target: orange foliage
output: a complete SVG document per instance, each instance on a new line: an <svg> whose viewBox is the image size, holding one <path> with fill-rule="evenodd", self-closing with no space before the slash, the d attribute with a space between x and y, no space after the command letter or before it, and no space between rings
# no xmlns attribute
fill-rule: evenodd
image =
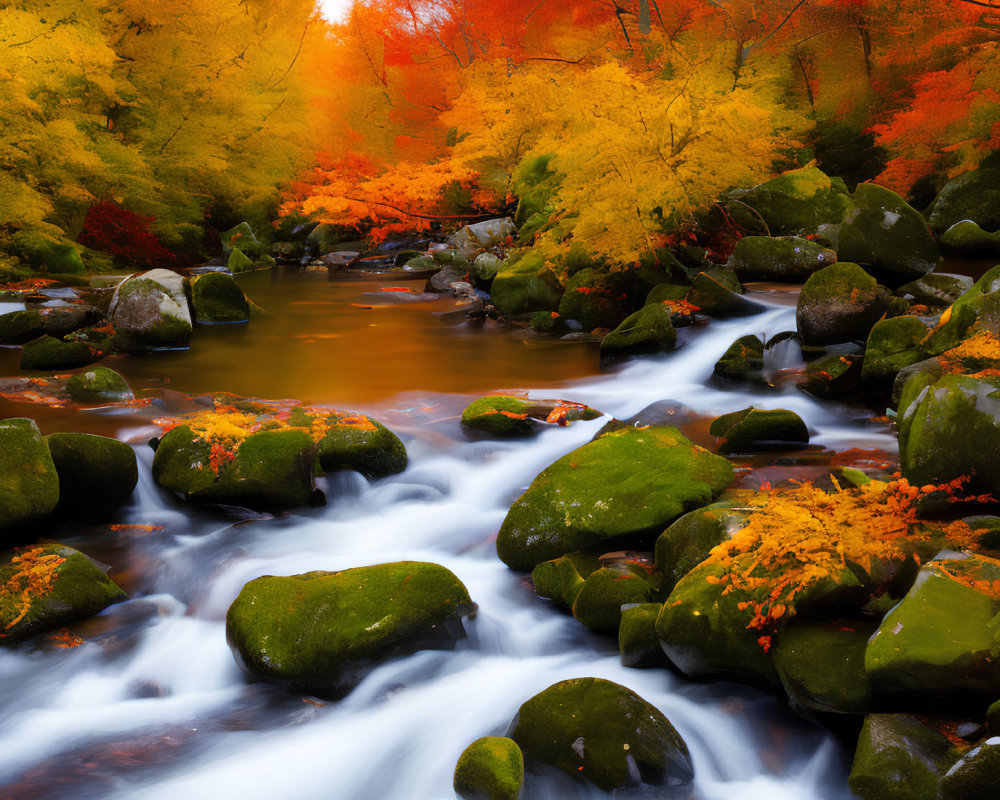
<svg viewBox="0 0 1000 800"><path fill-rule="evenodd" d="M0 608L6 621L3 627L4 632L9 630L22 620L30 612L33 599L48 593L51 589L59 570L65 559L53 553L47 553L44 547L34 546L16 549L9 568L13 572L0 587ZM0 637L7 635L0 631Z"/></svg>

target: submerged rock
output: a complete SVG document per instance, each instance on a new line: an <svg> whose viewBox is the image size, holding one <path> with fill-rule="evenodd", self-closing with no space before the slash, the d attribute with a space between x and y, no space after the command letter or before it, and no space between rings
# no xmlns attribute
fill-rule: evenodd
<svg viewBox="0 0 1000 800"><path fill-rule="evenodd" d="M888 293L879 287L875 279L869 275L857 264L845 261L816 272L805 283L800 294L796 311L796 321L803 343L809 345L823 345L858 340L866 340L871 329L885 311L889 301Z"/></svg>
<svg viewBox="0 0 1000 800"><path fill-rule="evenodd" d="M45 319L37 310L29 309L0 315L0 344L24 344L37 338L45 332Z"/></svg>
<svg viewBox="0 0 1000 800"><path fill-rule="evenodd" d="M84 433L54 433L45 438L59 477L59 507L61 511L83 516L94 516L119 507L129 499L138 481L138 467L135 453L129 445L111 438Z"/></svg>
<svg viewBox="0 0 1000 800"><path fill-rule="evenodd" d="M508 734L519 744L527 761L555 767L570 775L586 779L608 792L642 785L661 787L661 791L683 796L689 791L695 773L686 743L664 715L656 708L623 686L598 678L578 678L557 683L522 704Z"/></svg>
<svg viewBox="0 0 1000 800"><path fill-rule="evenodd" d="M61 626L69 622L95 614L111 604L125 600L127 596L93 560L78 551L56 543L14 549L0 554L0 644L13 644L41 631Z"/></svg>
<svg viewBox="0 0 1000 800"><path fill-rule="evenodd" d="M341 697L373 667L386 660L423 649L450 647L465 634L460 620L475 609L462 582L447 569L436 564L420 562L397 562L332 572L319 571L287 577L264 576L246 584L227 612L225 635L239 663L251 676L289 686L292 690L327 697Z"/></svg>
<svg viewBox="0 0 1000 800"><path fill-rule="evenodd" d="M232 276L222 272L208 272L193 277L190 281L191 305L195 323L204 324L247 322L250 317L249 304L243 291Z"/></svg>
<svg viewBox="0 0 1000 800"><path fill-rule="evenodd" d="M464 750L457 763L453 779L453 790L464 800L518 800L524 778L523 755L517 743L506 737L483 737L475 741Z"/></svg>
<svg viewBox="0 0 1000 800"><path fill-rule="evenodd" d="M34 420L22 418L0 419L0 533L40 520L55 510L59 497L59 481L56 469L48 448Z"/></svg>
<svg viewBox="0 0 1000 800"><path fill-rule="evenodd" d="M177 273L163 269L156 269L126 278L116 289L109 311L109 320L114 329L115 346L127 352L142 352L155 349L187 347L192 331L192 321L184 289L183 278Z"/></svg>
<svg viewBox="0 0 1000 800"><path fill-rule="evenodd" d="M98 404L128 400L133 396L130 388L123 376L113 370L102 366L98 366L72 376L67 382L66 389L73 401L86 404Z"/></svg>
<svg viewBox="0 0 1000 800"><path fill-rule="evenodd" d="M101 353L84 341L62 341L50 336L43 336L24 345L21 356L20 366L22 370L30 370L45 371L71 369L88 365L101 358Z"/></svg>
<svg viewBox="0 0 1000 800"><path fill-rule="evenodd" d="M943 735L927 727L915 717L901 714L874 714L866 717L859 739L848 783L854 795L863 800L937 800L940 777L948 767L950 743Z"/></svg>
<svg viewBox="0 0 1000 800"><path fill-rule="evenodd" d="M763 380L764 358L764 342L758 337L752 334L748 334L734 341L716 363L713 369L713 381L724 385L746 382L759 382Z"/></svg>
<svg viewBox="0 0 1000 800"><path fill-rule="evenodd" d="M537 431L537 423L530 415L530 402L519 398L498 395L480 398L466 407L461 416L461 425L471 430L498 437L522 437L534 435Z"/></svg>
<svg viewBox="0 0 1000 800"><path fill-rule="evenodd" d="M709 502L731 481L732 468L728 461L694 445L673 427L653 427L645 429L625 428L608 433L562 457L537 476L525 493L513 504L498 534L497 547L501 560L515 569L528 570L541 562L600 543L631 545L635 539L656 534L678 515Z"/></svg>

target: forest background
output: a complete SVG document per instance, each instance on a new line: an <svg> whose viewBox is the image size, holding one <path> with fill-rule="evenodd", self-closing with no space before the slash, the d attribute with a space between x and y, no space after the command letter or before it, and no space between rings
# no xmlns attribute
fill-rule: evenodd
<svg viewBox="0 0 1000 800"><path fill-rule="evenodd" d="M377 0L356 3L338 22L325 19L312 0L28 0L0 6L0 276L106 270L119 265L168 266L192 263L220 251L219 232L245 220L261 235L280 237L307 220L325 221L352 238L424 230L443 217L516 210L521 240L552 260L578 252L609 268L692 238L719 194L810 162L848 182L875 181L923 208L950 177L974 167L1000 144L1000 8L978 0Z"/></svg>

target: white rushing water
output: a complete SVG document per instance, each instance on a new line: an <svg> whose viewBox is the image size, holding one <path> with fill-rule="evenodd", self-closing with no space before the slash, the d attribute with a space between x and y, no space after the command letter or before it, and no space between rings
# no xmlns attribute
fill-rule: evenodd
<svg viewBox="0 0 1000 800"><path fill-rule="evenodd" d="M328 506L274 519L250 516L234 525L232 518L184 509L151 483L149 449L137 443L143 476L125 522L161 526L164 530L132 535L147 578L129 602L106 610L107 629L73 649L24 648L0 651L0 784L2 796L77 798L295 800L452 800L452 770L461 751L478 736L503 734L521 702L561 679L597 676L626 685L661 709L689 743L696 772L695 796L701 800L837 800L847 796L843 751L825 733L797 722L779 701L735 685L690 685L665 670L629 670L620 665L615 640L592 635L572 618L535 596L525 580L498 561L492 539L512 501L545 465L590 439L606 419L554 428L527 442L466 442L454 420L432 429L396 427L407 442L411 462L405 473L370 484L355 474L331 478ZM455 572L480 607L475 620L465 622L470 637L453 652L426 651L379 666L341 702L322 703L245 681L225 643L225 610L246 582L262 574L289 575L312 570L333 570L405 559L438 562ZM794 307L776 306L756 318L714 323L673 354L631 362L615 374L580 382L559 394L624 418L659 400L671 399L710 415L745 407L748 396L706 386L713 364L733 339L748 332L771 335L794 327ZM859 430L848 412L792 390L751 398L760 407L791 407L807 421L817 443L832 447L895 447L891 434ZM549 783L546 799L591 797L578 783ZM143 442L149 432L121 431L121 437Z"/></svg>

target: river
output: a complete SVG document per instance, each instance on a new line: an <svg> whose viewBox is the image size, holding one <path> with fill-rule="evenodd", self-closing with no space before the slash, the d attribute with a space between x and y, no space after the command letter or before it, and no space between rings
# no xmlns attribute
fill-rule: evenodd
<svg viewBox="0 0 1000 800"><path fill-rule="evenodd" d="M764 395L720 390L708 384L713 364L735 338L746 333L771 335L794 328L794 292L757 293L768 309L758 316L683 330L678 350L600 371L595 343L532 341L493 323L469 324L454 301L421 295L421 283L333 278L324 273L276 271L241 279L249 295L273 314L246 324L197 330L190 351L109 360L140 393L229 391L251 397L291 398L372 413L406 442L411 463L402 474L370 483L352 472L323 479L328 505L276 517L231 509L192 508L159 491L150 478L152 411L54 409L0 400L0 416L35 416L44 432L69 429L102 432L133 443L140 459L140 482L131 504L119 513L116 527L64 523L50 535L104 562L132 599L72 628L84 642L64 649L45 639L0 652L0 798L207 800L231 796L246 800L452 800L451 775L460 752L475 738L503 733L522 702L560 679L593 675L626 685L664 711L693 751L696 800L838 800L849 797L846 778L851 753L824 731L797 718L778 699L731 683L695 684L664 671L622 668L614 639L597 636L534 594L526 580L497 560L493 539L509 505L543 467L591 438L607 418L547 430L531 441L469 441L457 423L462 407L478 394L504 389L528 390L535 397L581 401L622 419L657 401L671 400L696 411L684 431L707 445L704 418L753 404L794 409L809 424L813 443L781 468L804 477L833 450L852 448L895 450L895 435L868 410L817 400L791 387ZM378 666L343 700L327 703L245 680L232 658L223 634L226 610L244 583L258 576L340 569L403 559L433 561L448 567L463 581L480 608L454 652L426 651ZM576 782L549 780L533 787L539 800L590 798ZM16 350L0 351L0 375L17 375Z"/></svg>

